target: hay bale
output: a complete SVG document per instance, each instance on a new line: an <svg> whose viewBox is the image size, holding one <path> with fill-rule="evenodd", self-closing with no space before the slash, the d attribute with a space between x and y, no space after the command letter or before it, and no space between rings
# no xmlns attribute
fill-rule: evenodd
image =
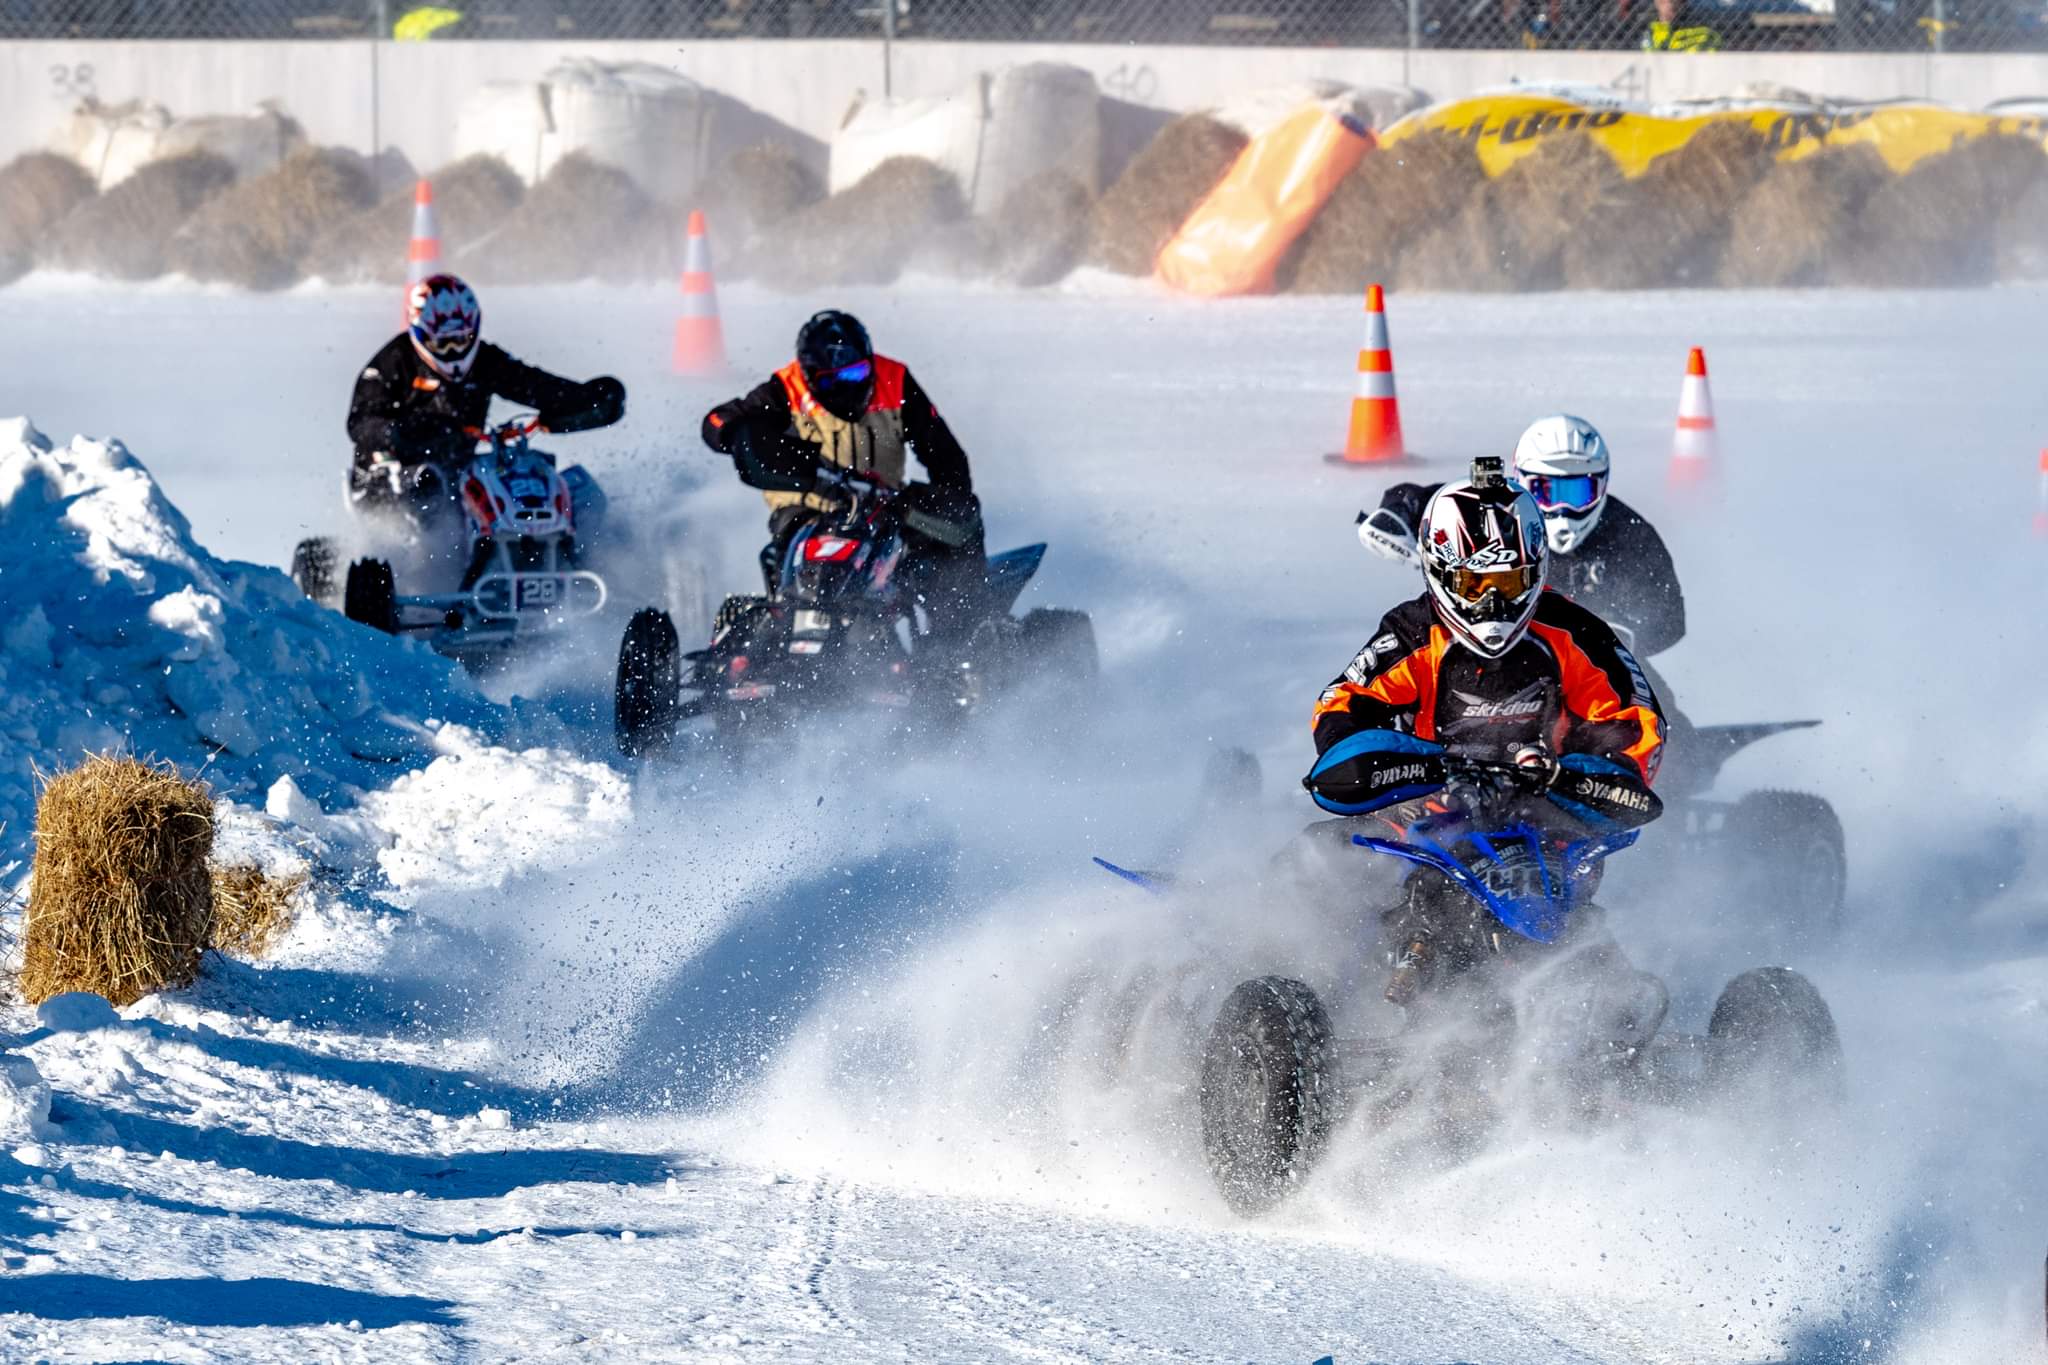
<svg viewBox="0 0 2048 1365"><path fill-rule="evenodd" d="M829 286L894 281L934 231L966 218L966 203L953 174L922 158L896 157L883 161L853 186L788 218L761 236L756 276L776 289L799 291Z"/></svg>
<svg viewBox="0 0 2048 1365"><path fill-rule="evenodd" d="M169 266L198 280L227 282L256 290L287 287L302 277L302 261L316 237L333 223L354 216L376 201L375 185L369 166L358 154L342 149L318 148L296 152L275 171L241 181L206 202L173 237L167 255Z"/></svg>
<svg viewBox="0 0 2048 1365"><path fill-rule="evenodd" d="M1994 231L1995 271L2000 280L2029 281L2048 280L2048 179L2040 179L2013 200L2000 217Z"/></svg>
<svg viewBox="0 0 2048 1365"><path fill-rule="evenodd" d="M296 897L307 880L302 876L272 876L256 865L211 868L211 892L213 904L213 926L209 946L224 954L247 959L264 957L289 929L294 918Z"/></svg>
<svg viewBox="0 0 2048 1365"><path fill-rule="evenodd" d="M1423 234L1453 219L1487 180L1473 143L1447 130L1427 130L1373 151L1343 180L1302 238L1287 288L1296 293L1354 293L1370 282L1399 283L1397 266L1403 252Z"/></svg>
<svg viewBox="0 0 2048 1365"><path fill-rule="evenodd" d="M1463 206L1447 220L1423 231L1401 256L1396 272L1404 290L1495 292L1516 288L1520 277L1516 267L1516 250L1496 202L1497 182L1488 182L1476 188Z"/></svg>
<svg viewBox="0 0 2048 1365"><path fill-rule="evenodd" d="M726 212L739 220L733 225L746 235L762 231L826 199L825 179L792 148L783 143L763 142L741 150L728 159L717 180L719 202Z"/></svg>
<svg viewBox="0 0 2048 1365"><path fill-rule="evenodd" d="M989 220L996 256L994 278L1020 287L1035 287L1058 282L1079 265L1087 243L1094 197L1087 186L1065 171L1045 171L1019 184L998 205Z"/></svg>
<svg viewBox="0 0 2048 1365"><path fill-rule="evenodd" d="M88 272L122 280L147 280L165 272L168 244L180 227L206 202L233 183L236 172L232 163L211 153L196 152L149 163L102 195L79 204L60 224L43 259L59 268Z"/></svg>
<svg viewBox="0 0 2048 1365"><path fill-rule="evenodd" d="M1845 249L1832 261L1830 274L1839 282L1875 286L1932 287L1982 284L1994 278L1996 264L1995 233L2005 207L2028 195L2048 172L2048 158L2038 140L2000 133L1958 142L1947 150L1921 160L1904 173L1880 185L1872 195Z"/></svg>
<svg viewBox="0 0 2048 1365"><path fill-rule="evenodd" d="M95 194L92 177L70 158L47 152L35 152L19 156L0 168L0 284L24 274L48 242L50 231L79 204Z"/></svg>
<svg viewBox="0 0 2048 1365"><path fill-rule="evenodd" d="M1090 263L1125 275L1151 275L1160 251L1203 198L1217 185L1249 142L1241 132L1205 114L1189 114L1167 124L1126 167L1092 207L1086 260Z"/></svg>
<svg viewBox="0 0 2048 1365"><path fill-rule="evenodd" d="M38 803L33 877L22 933L21 993L33 1004L65 991L90 991L121 1007L157 990L192 981L212 934L212 888L207 862L214 835L212 802L206 790L167 765L150 765L125 757L100 755L46 782Z"/></svg>
<svg viewBox="0 0 2048 1365"><path fill-rule="evenodd" d="M1764 136L1748 123L1725 121L1708 124L1681 146L1651 162L1643 175L1612 188L1611 198L1583 206L1582 226L1566 243L1560 255L1560 275L1568 288L1631 289L1705 285L1715 278L1728 236L1728 207L1752 189L1770 167L1772 153Z"/></svg>
<svg viewBox="0 0 2048 1365"><path fill-rule="evenodd" d="M565 282L595 277L622 280L655 279L672 272L678 264L673 216L654 200L624 171L578 150L559 160L525 196L497 233L453 255L452 265L466 275L517 283Z"/></svg>
<svg viewBox="0 0 2048 1365"><path fill-rule="evenodd" d="M306 274L337 282L401 283L405 278L414 207L414 187L409 184L359 213L327 224L311 243L303 260ZM518 208L525 194L525 185L510 167L495 156L474 155L448 165L430 177L443 256L452 255L458 246L478 242L498 230Z"/></svg>
<svg viewBox="0 0 2048 1365"><path fill-rule="evenodd" d="M1875 146L1856 144L1830 147L1803 158L1773 164L1735 206L1717 280L1728 287L1781 287L1817 284L1829 258L1849 239L1868 199L1891 175Z"/></svg>
<svg viewBox="0 0 2048 1365"><path fill-rule="evenodd" d="M1554 288L1562 281L1561 256L1567 244L1584 227L1588 205L1617 203L1623 195L1624 175L1610 154L1584 129L1545 137L1535 151L1519 160L1494 180L1488 197L1498 217L1504 248L1502 267L1512 287L1527 289Z"/></svg>

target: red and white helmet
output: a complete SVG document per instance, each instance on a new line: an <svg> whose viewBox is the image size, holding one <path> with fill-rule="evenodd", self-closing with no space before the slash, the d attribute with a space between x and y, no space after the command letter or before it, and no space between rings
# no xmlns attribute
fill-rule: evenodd
<svg viewBox="0 0 2048 1365"><path fill-rule="evenodd" d="M428 366L450 380L466 376L480 347L481 309L473 292L462 280L451 274L435 274L412 285L408 292L406 314L408 329L415 350Z"/></svg>
<svg viewBox="0 0 2048 1365"><path fill-rule="evenodd" d="M1429 500L1418 529L1418 550L1437 616L1457 640L1487 658L1501 657L1521 639L1536 610L1546 581L1547 547L1543 514L1532 495L1506 478L1500 458L1483 457L1474 461L1471 481L1446 485Z"/></svg>

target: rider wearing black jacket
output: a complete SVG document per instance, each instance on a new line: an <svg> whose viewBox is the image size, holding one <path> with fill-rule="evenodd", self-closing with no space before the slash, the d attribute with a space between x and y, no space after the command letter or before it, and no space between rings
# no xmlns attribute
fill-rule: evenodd
<svg viewBox="0 0 2048 1365"><path fill-rule="evenodd" d="M469 288L454 276L439 274L414 286L408 297L408 329L381 348L359 375L350 403L346 428L355 448L350 481L351 501L358 506L387 507L439 492L451 467L477 448L467 430L483 427L494 395L536 410L542 427L557 433L608 426L624 416L625 387L618 379L604 376L581 384L525 364L480 338L480 311Z"/></svg>
<svg viewBox="0 0 2048 1365"><path fill-rule="evenodd" d="M829 309L810 318L799 332L796 358L746 394L715 407L704 417L701 434L706 446L735 458L743 480L757 483L763 467L805 483L819 467L841 467L900 490L923 530L906 530L906 545L927 584L965 610L947 613L958 619L972 614L964 598L981 578L985 559L979 501L974 495L967 455L928 396L904 364L876 353L862 324L849 314ZM838 507L829 492L763 489L770 511L770 540L762 555L763 574L772 592L788 542L807 518ZM924 466L929 482L906 484L909 452Z"/></svg>

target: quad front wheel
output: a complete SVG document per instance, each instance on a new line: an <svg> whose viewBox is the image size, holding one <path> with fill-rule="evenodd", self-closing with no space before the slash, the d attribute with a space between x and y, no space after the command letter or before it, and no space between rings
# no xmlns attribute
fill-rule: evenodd
<svg viewBox="0 0 2048 1365"><path fill-rule="evenodd" d="M1338 1115L1339 1081L1329 1018L1312 989L1298 980L1269 975L1242 983L1230 994L1211 1028L1201 1061L1200 1102L1204 1151L1213 1176L1231 1209L1247 1217L1266 1213L1299 1186L1319 1153Z"/></svg>
<svg viewBox="0 0 2048 1365"><path fill-rule="evenodd" d="M615 690L615 732L620 751L628 757L636 757L666 745L673 737L681 691L681 653L677 631L668 613L652 607L639 610L630 620L621 644Z"/></svg>
<svg viewBox="0 0 2048 1365"><path fill-rule="evenodd" d="M305 596L320 606L334 605L334 573L336 566L336 554L333 542L325 537L313 537L300 541L295 548L289 575Z"/></svg>

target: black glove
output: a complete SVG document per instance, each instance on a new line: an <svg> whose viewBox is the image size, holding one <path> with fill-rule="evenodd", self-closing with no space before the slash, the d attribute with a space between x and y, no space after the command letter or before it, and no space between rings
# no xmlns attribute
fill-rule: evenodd
<svg viewBox="0 0 2048 1365"><path fill-rule="evenodd" d="M817 445L798 436L784 423L766 419L743 425L729 437L729 451L743 483L766 492L811 492L815 486L819 467L827 461Z"/></svg>
<svg viewBox="0 0 2048 1365"><path fill-rule="evenodd" d="M906 529L950 547L957 548L978 542L982 535L981 507L978 498L969 490L944 487L927 483L913 483L902 492L903 522Z"/></svg>
<svg viewBox="0 0 2048 1365"><path fill-rule="evenodd" d="M576 398L556 409L545 410L538 414L540 423L551 433L569 433L606 427L620 421L625 411L626 390L623 382L611 376L603 376L579 385Z"/></svg>

